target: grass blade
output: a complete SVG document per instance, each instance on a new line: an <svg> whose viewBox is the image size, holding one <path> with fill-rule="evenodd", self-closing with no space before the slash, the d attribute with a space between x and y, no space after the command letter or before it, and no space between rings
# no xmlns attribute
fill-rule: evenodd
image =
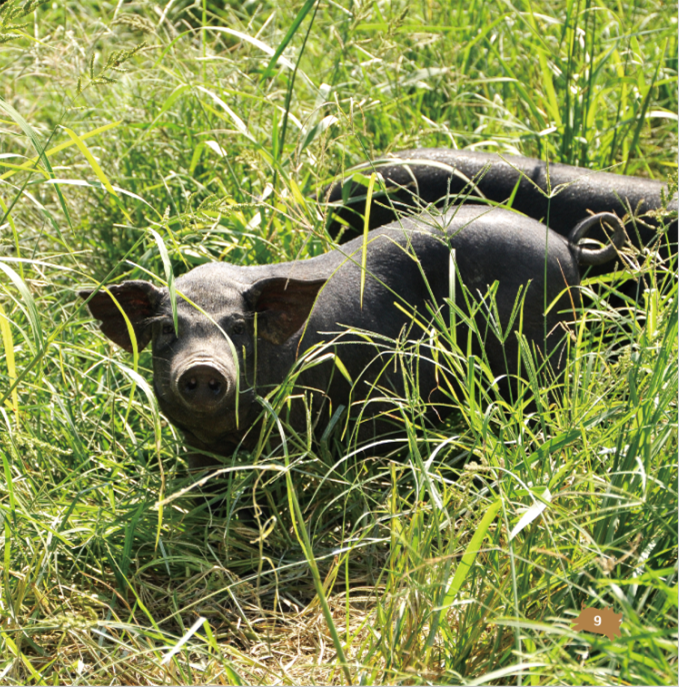
<svg viewBox="0 0 679 687"><path fill-rule="evenodd" d="M42 350L44 345L44 338L36 304L26 284L16 272L4 262L0 261L0 268L9 278L15 286L21 295L26 309L25 311L28 318L35 341L37 350Z"/></svg>
<svg viewBox="0 0 679 687"><path fill-rule="evenodd" d="M296 33L300 25L309 12L318 0L306 0L305 4L301 8L292 22L288 31L281 42L276 49L262 75L262 81L269 78L273 69L279 58Z"/></svg>
<svg viewBox="0 0 679 687"><path fill-rule="evenodd" d="M363 239L361 258L360 300L360 306L363 307L363 299L366 275L368 236L370 226L369 222L373 191L377 174L374 172L369 176L366 195L364 220Z"/></svg>
<svg viewBox="0 0 679 687"><path fill-rule="evenodd" d="M5 351L5 355L9 381L12 388L11 394L13 409L16 416L17 428L19 423L19 413L18 390L14 383L16 379L16 370L14 354L14 344L9 321L5 313L1 303L0 304L0 330Z"/></svg>

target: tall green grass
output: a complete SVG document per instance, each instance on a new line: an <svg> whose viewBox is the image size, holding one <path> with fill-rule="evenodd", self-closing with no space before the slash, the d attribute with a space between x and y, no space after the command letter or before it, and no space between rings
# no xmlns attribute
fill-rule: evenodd
<svg viewBox="0 0 679 687"><path fill-rule="evenodd" d="M675 8L661 2L363 2L10 3L1 5L0 296L0 452L3 468L0 480L0 682L7 684L467 683L526 684L677 684L677 293L675 260L666 265L655 255L630 256L651 285L640 300L614 311L607 302L625 277L584 283L591 295L571 332L568 369L558 386L528 369L523 399L507 404L490 388L482 360L471 360L444 322L424 341L400 341L402 361L426 354L468 383L449 392L457 411L435 427L424 421L416 384L393 406L404 427L399 442L358 453L340 418L319 443L284 427L285 386L268 399L271 440L222 464L219 493L202 491L187 471L181 436L160 416L150 387L150 353L131 360L100 336L74 292L123 277L167 279L163 245L175 277L211 259L247 265L313 256L333 247L314 191L350 165L388 151L417 146L470 147L658 178L677 177L677 22ZM582 603L623 612L622 636L614 640L570 629ZM281 449L278 417L286 440Z"/></svg>

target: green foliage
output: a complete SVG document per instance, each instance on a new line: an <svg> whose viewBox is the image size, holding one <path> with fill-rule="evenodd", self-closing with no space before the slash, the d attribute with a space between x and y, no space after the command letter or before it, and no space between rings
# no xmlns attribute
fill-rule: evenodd
<svg viewBox="0 0 679 687"><path fill-rule="evenodd" d="M128 50L117 50L108 55L106 63L96 74L94 66L95 54L91 58L87 78L85 82L79 76L74 95L79 96L87 88L91 86L110 84L114 82L114 78L108 75L111 72L125 73L123 65L138 53L145 47L145 43L140 44ZM143 30L148 31L148 25L137 20L127 21L128 17L123 16L113 24L125 24L129 26Z"/></svg>
<svg viewBox="0 0 679 687"><path fill-rule="evenodd" d="M13 31L19 31L24 28L24 24L13 23L19 20L23 19L49 1L47 0L7 0L0 5L0 44L22 36L21 32L13 33Z"/></svg>
<svg viewBox="0 0 679 687"><path fill-rule="evenodd" d="M315 192L350 165L384 152L417 146L470 147L670 180L676 192L677 34L676 9L663 2L422 2L113 2L47 3L10 0L0 6L3 81L0 219L0 681L4 684L171 684L317 683L677 684L677 262L664 263L654 251L628 255L628 270L584 284L589 299L568 336L568 367L558 380L524 347L525 379L511 404L497 394L485 360L468 356L468 342L455 340L449 323L439 321L423 342L417 328L390 345L409 382L406 397L393 399L393 416L402 429L385 447L358 451L358 435L339 412L320 443L287 428L285 411L296 373L262 402L265 426L257 448L224 461L218 478L188 476L181 436L159 415L150 384L150 352L131 360L100 336L75 294L77 288L132 277L165 281L211 259L246 265L308 257L333 247ZM424 355L436 361L444 378L464 381L444 388L454 413L434 427L423 415L429 401L417 393L417 361ZM582 603L623 612L622 637L615 640L570 629ZM608 299L631 274L646 276L644 296L614 311ZM329 351L316 350L299 363L309 366Z"/></svg>

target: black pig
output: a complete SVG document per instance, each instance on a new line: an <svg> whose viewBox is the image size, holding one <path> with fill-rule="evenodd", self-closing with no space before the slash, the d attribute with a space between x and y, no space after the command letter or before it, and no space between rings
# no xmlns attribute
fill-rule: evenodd
<svg viewBox="0 0 679 687"><path fill-rule="evenodd" d="M589 170L559 163L548 164L539 159L463 150L453 150L440 148L402 151L361 166L364 175L377 170L382 176L390 197L386 198L378 188L374 195L369 218L370 228L381 226L396 219L396 213L434 203L450 204L451 200L459 202L469 195L469 202L478 202L479 197L501 204L513 197L512 207L528 216L545 223L559 234L568 236L573 227L593 213L610 212L622 216L632 213L638 220L627 225L627 232L632 243L639 247L653 244L661 224L655 214L662 206L662 193L667 191L667 185L661 181ZM321 198L340 205L334 214L343 221L334 220L329 227L330 234L348 240L362 232L366 187L352 182L352 188L343 188L343 181L338 181L326 189ZM666 255L677 247L677 220L675 215L667 224L667 240L661 243L661 252ZM597 228L593 228L592 238L604 241L606 236ZM668 210L677 212L676 196L668 200ZM609 267L596 267L595 272L605 272ZM347 201L341 208L343 196Z"/></svg>
<svg viewBox="0 0 679 687"><path fill-rule="evenodd" d="M578 264L593 264L612 258L623 239L623 229L617 217L610 215L593 216L574 229L570 242L539 223L508 210L464 205L437 216L424 214L376 229L368 234L366 275L361 304L361 274L362 238L355 239L340 248L311 259L272 265L241 267L225 263L204 264L177 279L178 335L174 327L168 290L144 281L126 281L109 289L130 320L140 350L152 341L155 391L162 411L184 434L190 447L228 456L242 440L247 447L255 432L245 437L263 408L255 399L283 381L298 359L316 344L328 341L353 381L353 387L329 359L301 373L297 387L312 390L312 412L320 428L340 405L363 408L365 418L384 412L375 384L403 394L404 381L401 368L393 363L393 346L384 346L410 330L409 340L427 335L410 317L413 312L424 325L431 321L433 311L440 308L447 320L451 250L455 250L455 272L472 294L483 294L497 281L497 310L503 331L508 326L518 293L526 287L522 334L548 357L556 352L563 333L558 323L571 319L579 282ZM126 323L117 305L106 292L80 291L105 335L128 351L133 349ZM474 350L484 350L494 375L516 375L518 339L512 332L503 344L488 331L487 319L479 318L479 330L487 334ZM584 249L576 243L588 229L604 221L614 229L613 244L597 250ZM434 364L423 354L417 378L422 398L430 399L438 386ZM297 428L305 427L306 409L293 406L290 422ZM382 428L368 422L363 437ZM545 317L545 305L559 299ZM458 287L457 304L464 308ZM458 336L464 334L463 324L458 324Z"/></svg>

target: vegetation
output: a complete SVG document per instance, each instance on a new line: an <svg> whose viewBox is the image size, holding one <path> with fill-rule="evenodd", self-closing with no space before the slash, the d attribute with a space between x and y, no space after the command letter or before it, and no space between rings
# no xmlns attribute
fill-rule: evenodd
<svg viewBox="0 0 679 687"><path fill-rule="evenodd" d="M677 262L629 250L629 265L611 278L585 281L589 299L572 330L565 378L551 381L528 364L526 385L516 403L508 404L495 394L481 360L468 360L442 321L422 347L468 382L451 418L434 427L424 421L417 391L393 402L404 427L401 443L358 453L339 425L318 444L291 432L223 463L219 499L188 475L182 437L160 416L152 393L149 351L133 360L101 336L76 294L77 288L132 277L165 281L211 259L253 264L312 256L333 247L315 191L354 163L391 151L418 146L456 147L530 155L596 169L677 180L677 8L661 0L422 0L127 2L11 0L0 5L1 114L0 189L0 542L0 682L4 684L601 684L677 684ZM613 639L571 629L582 603L623 613L622 636ZM636 301L619 292L622 282L643 273L648 287ZM273 415L284 407L289 384L267 399ZM608 304L612 294L624 301L618 310Z"/></svg>

